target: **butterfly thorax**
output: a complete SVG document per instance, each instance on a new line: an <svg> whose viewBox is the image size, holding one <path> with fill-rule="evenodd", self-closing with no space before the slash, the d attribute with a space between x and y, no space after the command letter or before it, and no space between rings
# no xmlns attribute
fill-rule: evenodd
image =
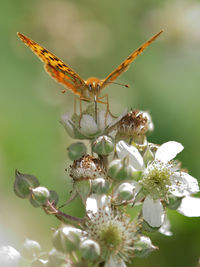
<svg viewBox="0 0 200 267"><path fill-rule="evenodd" d="M101 91L102 87L102 81L95 77L92 77L88 78L85 82L86 86L86 90L84 90L83 95L84 98L88 99L88 101L91 101L96 100Z"/></svg>

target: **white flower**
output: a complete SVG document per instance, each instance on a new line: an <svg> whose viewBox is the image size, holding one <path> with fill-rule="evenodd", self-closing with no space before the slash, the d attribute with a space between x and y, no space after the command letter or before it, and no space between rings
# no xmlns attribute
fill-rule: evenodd
<svg viewBox="0 0 200 267"><path fill-rule="evenodd" d="M87 237L95 241L100 245L101 249L101 258L105 260L105 266L110 267L119 266L124 267L126 266L125 262L129 260L134 254L134 243L137 238L137 227L131 220L131 219L119 211L111 209L111 202L110 198L105 195L98 195L94 194L86 200L86 209L88 217L85 224L86 226L85 230L87 233Z"/></svg>
<svg viewBox="0 0 200 267"><path fill-rule="evenodd" d="M120 141L117 145L116 149L119 159L129 155L129 161L136 170L143 171L143 175L141 180L139 182L143 189L146 195L143 205L143 216L145 220L150 226L155 227L159 227L163 224L164 220L164 210L161 202L162 200L167 201L170 194L171 194L177 197L183 197L192 194L197 193L199 190L198 182L195 178L184 172L178 171L176 166L171 160L179 153L183 150L183 146L179 143L174 141L170 141L165 143L158 148L155 154L154 160L152 162L148 163L145 169L145 163L138 150L134 147L125 143L124 141Z"/></svg>
<svg viewBox="0 0 200 267"><path fill-rule="evenodd" d="M73 115L69 113L64 114L61 118L61 122L70 136L73 138L80 139L90 139L103 133L105 129L113 120L113 119L109 113L108 113L104 110L97 112L97 123L95 120L93 112L94 111L90 112L90 107L80 116L76 115L78 114L73 114Z"/></svg>

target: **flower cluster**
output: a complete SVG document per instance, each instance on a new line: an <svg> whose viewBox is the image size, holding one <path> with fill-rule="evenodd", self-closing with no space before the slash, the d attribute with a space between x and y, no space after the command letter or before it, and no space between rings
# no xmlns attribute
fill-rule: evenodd
<svg viewBox="0 0 200 267"><path fill-rule="evenodd" d="M61 122L70 136L78 141L68 146L68 154L72 163L68 168L68 172L73 184L72 196L67 202L72 201L76 196L80 197L85 208L85 218L77 218L64 213L57 207L58 199L57 193L39 185L38 179L34 176L16 171L16 178L14 186L14 191L18 197L27 198L33 206L43 208L46 213L54 215L63 222L62 226L53 232L53 249L47 253L41 252L40 246L37 242L29 240L25 242L22 255L32 261L30 267L37 263L41 266L98 266L113 267L118 266L125 267L127 262L133 261L135 257L142 257L146 256L157 248L144 233L158 231L165 235L171 235L169 219L166 214L166 209L173 209L187 216L200 216L199 199L191 196L199 191L198 181L188 174L186 170L181 168L181 163L174 158L183 150L183 146L178 142L172 141L159 145L148 142L147 136L153 129L153 122L148 112L136 110L127 111L117 118L113 116L108 112L103 110L95 110L92 105L79 115L69 113L62 116Z"/></svg>

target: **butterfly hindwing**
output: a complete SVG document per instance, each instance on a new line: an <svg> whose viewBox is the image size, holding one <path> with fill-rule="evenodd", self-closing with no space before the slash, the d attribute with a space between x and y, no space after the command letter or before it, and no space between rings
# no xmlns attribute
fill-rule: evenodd
<svg viewBox="0 0 200 267"><path fill-rule="evenodd" d="M74 71L53 54L32 40L20 33L18 33L18 35L23 42L45 63L45 68L46 70L50 75L52 77L58 82L63 84L64 85L69 89L73 91L74 94L81 96L83 94L83 90L87 87L83 79Z"/></svg>

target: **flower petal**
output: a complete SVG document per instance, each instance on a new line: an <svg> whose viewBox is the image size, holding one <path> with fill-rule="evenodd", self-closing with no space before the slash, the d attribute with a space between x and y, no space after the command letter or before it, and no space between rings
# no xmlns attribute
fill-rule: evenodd
<svg viewBox="0 0 200 267"><path fill-rule="evenodd" d="M139 171L144 170L145 166L143 159L137 148L136 148L133 146L129 145L123 141L119 141L116 146L116 150L117 154L120 159L124 159L123 158L128 156L129 160L129 162L133 167L134 169Z"/></svg>
<svg viewBox="0 0 200 267"><path fill-rule="evenodd" d="M171 194L175 195L173 196L181 197L185 196L199 192L199 189L198 182L195 178L191 176L187 173L183 172L175 172L171 177L171 181L172 185L170 187Z"/></svg>
<svg viewBox="0 0 200 267"><path fill-rule="evenodd" d="M162 234L166 236L172 236L173 234L170 230L171 226L170 222L167 216L165 214L164 222L161 227L160 227L158 231Z"/></svg>
<svg viewBox="0 0 200 267"><path fill-rule="evenodd" d="M98 128L96 123L93 117L87 114L83 114L80 123L81 132L87 136L90 135L92 135L98 132Z"/></svg>
<svg viewBox="0 0 200 267"><path fill-rule="evenodd" d="M108 260L107 262L106 260L105 267L117 267L115 266L122 267L126 267L126 265L124 261L118 257L110 256L110 258Z"/></svg>
<svg viewBox="0 0 200 267"><path fill-rule="evenodd" d="M112 121L113 120L109 113L108 113L104 110L102 110L98 112L98 116L97 120L98 124L98 129L102 131L103 130L105 129L107 125L109 125Z"/></svg>
<svg viewBox="0 0 200 267"><path fill-rule="evenodd" d="M101 208L108 209L109 211L110 203L110 198L104 194L102 195L96 194L92 194L88 199L87 197L86 204L86 211L90 211L94 213L97 213L99 209L103 209Z"/></svg>
<svg viewBox="0 0 200 267"><path fill-rule="evenodd" d="M174 141L170 141L161 145L158 149L155 155L155 159L159 160L165 163L171 160L176 157L177 154L181 152L184 148L181 143L179 143Z"/></svg>
<svg viewBox="0 0 200 267"><path fill-rule="evenodd" d="M180 213L188 217L200 217L200 198L197 198L188 196L184 198L183 199L181 204L177 210Z"/></svg>
<svg viewBox="0 0 200 267"><path fill-rule="evenodd" d="M164 212L163 207L160 201L161 200L154 200L148 195L145 199L144 201L142 210L144 219L151 227L159 227L163 224L164 220Z"/></svg>
<svg viewBox="0 0 200 267"><path fill-rule="evenodd" d="M19 266L20 260L21 260L21 256L19 252L14 248L10 246L1 246L0 249L0 266L9 267L15 267Z"/></svg>

